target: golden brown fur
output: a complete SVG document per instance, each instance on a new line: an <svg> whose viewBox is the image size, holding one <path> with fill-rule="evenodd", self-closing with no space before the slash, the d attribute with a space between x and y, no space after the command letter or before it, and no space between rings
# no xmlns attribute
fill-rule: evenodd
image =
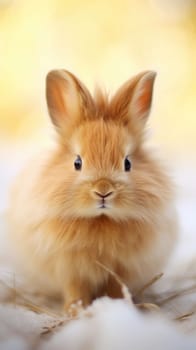
<svg viewBox="0 0 196 350"><path fill-rule="evenodd" d="M17 253L19 263L31 285L35 285L46 294L63 296L67 308L74 302L81 299L85 305L90 303L97 295L107 294L116 297L120 296L120 291L112 277L97 264L97 260L119 275L132 291L138 288L155 274L161 272L174 244L176 232L172 187L169 179L162 168L145 147L144 140L145 125L150 109L155 74L151 72L143 72L123 85L111 100L98 91L93 99L88 91L79 80L67 71L52 71L47 78L47 102L50 115L58 133L57 145L52 152L37 160L20 175L13 191L9 213L10 233L13 245ZM74 161L79 154L82 160L82 169L78 171L74 167ZM131 171L125 171L124 164L126 156L132 163ZM106 208L100 208L104 201ZM104 200L99 196L106 196Z"/></svg>

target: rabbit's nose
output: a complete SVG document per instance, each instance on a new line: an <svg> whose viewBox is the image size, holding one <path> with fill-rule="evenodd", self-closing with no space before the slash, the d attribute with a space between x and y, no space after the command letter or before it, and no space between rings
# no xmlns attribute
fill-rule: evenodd
<svg viewBox="0 0 196 350"><path fill-rule="evenodd" d="M92 189L94 194L97 197L102 197L100 198L104 199L110 196L114 193L114 187L112 183L106 179L99 179L94 185Z"/></svg>
<svg viewBox="0 0 196 350"><path fill-rule="evenodd" d="M94 191L95 194L100 197L104 199L108 197L113 194L113 191L108 192L104 194L97 191Z"/></svg>

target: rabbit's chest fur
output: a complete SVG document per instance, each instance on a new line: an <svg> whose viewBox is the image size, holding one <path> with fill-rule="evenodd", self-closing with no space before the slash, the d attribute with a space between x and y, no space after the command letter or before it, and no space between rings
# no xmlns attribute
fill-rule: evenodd
<svg viewBox="0 0 196 350"><path fill-rule="evenodd" d="M116 273L119 277L133 289L138 287L147 280L160 271L159 268L172 245L174 232L171 229L171 222L168 222L171 232L171 242L168 242L168 231L166 240L160 238L167 229L166 220L163 220L161 227L155 224L133 220L129 220L124 222L117 222L106 217L106 216L96 218L87 220L68 220L63 223L58 220L52 220L49 222L44 222L25 239L26 244L22 245L23 252L22 256L25 256L24 251L28 252L30 246L34 253L25 260L25 269L31 271L36 271L34 278L43 282L43 284L48 286L48 291L52 290L61 292L70 279L78 279L82 281L87 281L95 288L99 287L108 280L110 274L106 269Z"/></svg>

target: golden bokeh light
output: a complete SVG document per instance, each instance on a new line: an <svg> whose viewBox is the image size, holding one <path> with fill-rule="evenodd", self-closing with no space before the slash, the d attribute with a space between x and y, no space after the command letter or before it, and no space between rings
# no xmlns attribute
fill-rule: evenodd
<svg viewBox="0 0 196 350"><path fill-rule="evenodd" d="M41 131L48 123L45 100L45 77L48 71L55 68L64 68L70 70L82 80L92 91L95 81L113 91L123 82L141 70L150 69L156 70L158 74L156 83L151 123L154 129L155 139L173 152L193 152L196 145L196 10L195 1L176 0L172 2L161 0L115 0L107 2L102 0L98 2L73 0L45 0L41 1L9 0L0 1L0 138L8 143L13 141L33 139L40 140L43 136Z"/></svg>

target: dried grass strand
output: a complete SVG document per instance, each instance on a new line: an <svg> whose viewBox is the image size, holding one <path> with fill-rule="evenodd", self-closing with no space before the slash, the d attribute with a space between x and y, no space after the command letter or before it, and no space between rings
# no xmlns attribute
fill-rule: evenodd
<svg viewBox="0 0 196 350"><path fill-rule="evenodd" d="M100 267L106 271L115 279L117 283L121 286L122 292L124 299L132 303L132 297L130 292L127 286L125 285L117 274L106 266L97 260L96 259L96 264L100 266Z"/></svg>
<svg viewBox="0 0 196 350"><path fill-rule="evenodd" d="M196 285L194 285L186 289L182 289L181 291L176 292L172 294L171 294L165 298L161 299L162 300L157 301L157 303L160 307L165 305L167 303L171 301L176 298L178 298L185 295L194 293L195 291L196 293Z"/></svg>
<svg viewBox="0 0 196 350"><path fill-rule="evenodd" d="M147 289L159 280L161 279L164 274L162 273L160 273L156 275L147 283L140 289L135 293L134 297L137 297L135 298L139 297L141 298L146 290Z"/></svg>
<svg viewBox="0 0 196 350"><path fill-rule="evenodd" d="M56 318L60 316L55 313L54 313L47 309L35 304L30 301L19 292L20 291L15 288L17 287L11 287L1 280L1 283L8 289L13 293L13 299L8 301L10 302L15 306L21 306L31 311L41 314L43 313L51 317ZM16 302L17 296L20 300L21 298L21 301ZM5 302L4 303L5 305Z"/></svg>

